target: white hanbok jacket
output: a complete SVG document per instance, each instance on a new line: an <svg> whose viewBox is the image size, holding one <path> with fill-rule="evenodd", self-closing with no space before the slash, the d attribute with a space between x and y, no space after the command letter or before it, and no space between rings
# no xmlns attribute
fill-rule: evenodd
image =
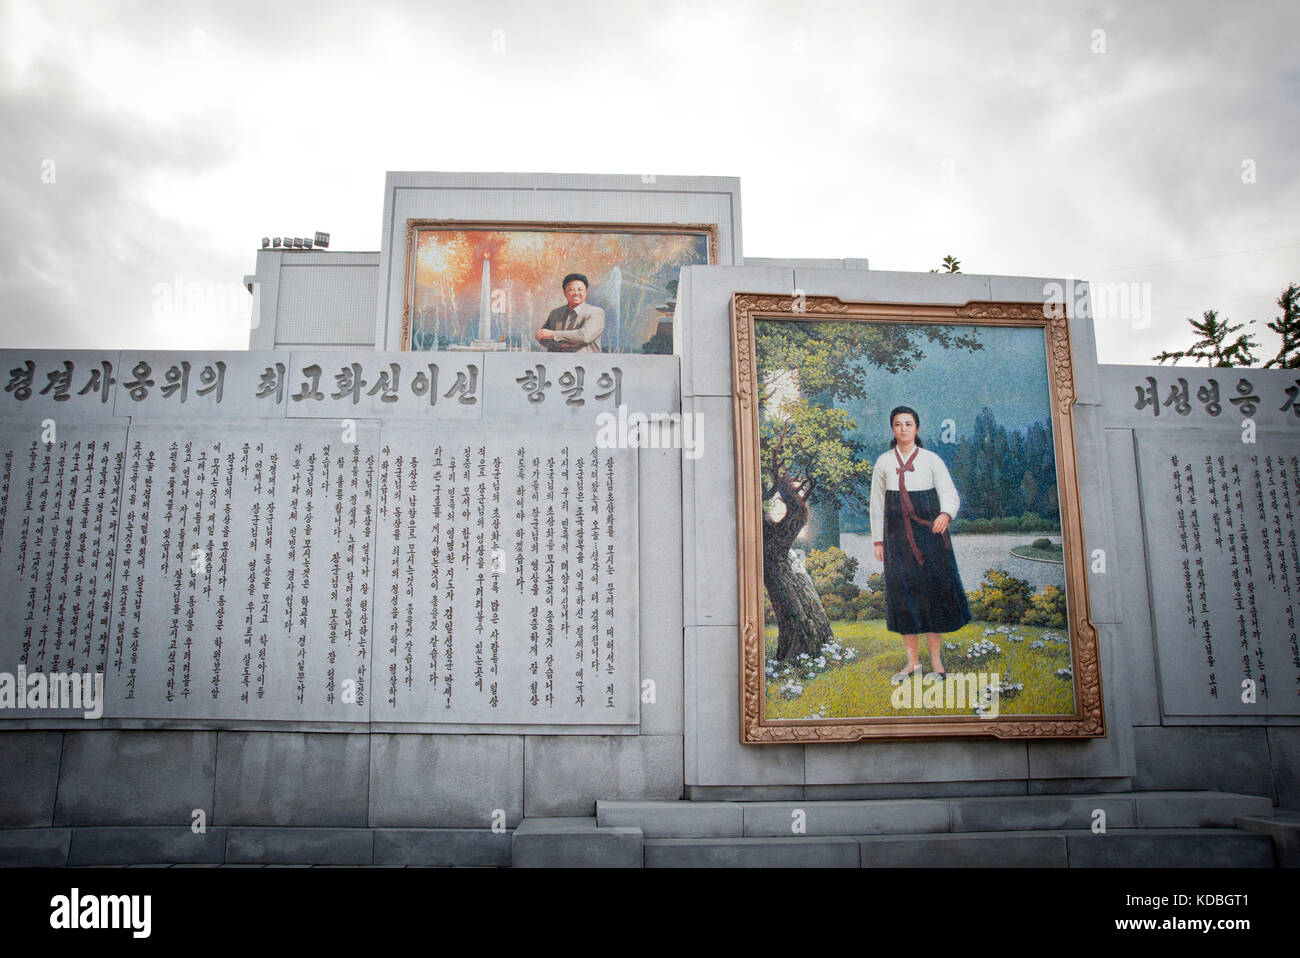
<svg viewBox="0 0 1300 958"><path fill-rule="evenodd" d="M916 456L905 480L909 492L931 489L937 490L941 512L946 513L950 519L955 519L960 505L960 500L946 465L938 455L920 447L915 447ZM878 459L873 470L870 504L870 527L874 543L883 544L885 495L886 491L899 491L898 466L895 451L892 447Z"/></svg>

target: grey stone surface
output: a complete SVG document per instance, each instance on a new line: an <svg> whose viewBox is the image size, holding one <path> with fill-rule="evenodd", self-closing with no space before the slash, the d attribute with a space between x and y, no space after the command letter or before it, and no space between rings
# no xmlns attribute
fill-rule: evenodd
<svg viewBox="0 0 1300 958"><path fill-rule="evenodd" d="M1110 471L1111 485L1109 490L1115 540L1107 559L1108 574L1117 577L1117 614L1123 624L1118 634L1123 639L1114 643L1116 668L1123 677L1122 689L1103 688L1103 694L1108 705L1114 702L1117 694L1127 696L1132 724L1140 725L1160 725L1160 711L1146 567L1146 554L1142 534L1136 455L1132 431L1127 429L1107 429L1106 434L1106 453Z"/></svg>
<svg viewBox="0 0 1300 958"><path fill-rule="evenodd" d="M369 735L287 733L225 731L218 733L215 800L212 822L218 825L366 826L367 822L370 745Z"/></svg>
<svg viewBox="0 0 1300 958"><path fill-rule="evenodd" d="M807 785L804 789L804 798L810 801L818 800L831 801L853 801L898 798L921 799L991 795L1004 795L1021 796L1025 794L1027 784L1024 780L986 781L914 782L820 785Z"/></svg>
<svg viewBox="0 0 1300 958"><path fill-rule="evenodd" d="M1285 390L1295 384L1293 371L1280 369L1215 369L1189 366L1167 367L1105 364L1098 367L1107 425L1143 428L1170 434L1184 434L1190 429L1212 429L1240 443L1242 419L1247 415L1244 406L1230 402L1239 397L1237 385L1243 377L1252 387L1248 392L1260 398L1249 415L1261 432L1275 430L1277 435L1294 434L1294 418L1290 410L1281 410L1287 399ZM1174 404L1163 405L1173 389L1181 388L1180 379L1187 382L1190 407L1186 415L1179 415ZM1156 380L1159 414L1148 404L1136 409L1138 389L1147 390L1149 376ZM1198 400L1198 391L1211 388L1210 380L1218 381L1220 412L1216 417L1208 412L1208 401Z"/></svg>
<svg viewBox="0 0 1300 958"><path fill-rule="evenodd" d="M869 260L865 258L785 258L763 257L745 257L741 265L753 267L783 268L852 269L869 269Z"/></svg>
<svg viewBox="0 0 1300 958"><path fill-rule="evenodd" d="M147 827L124 826L120 827L85 827L73 829L68 864L73 867L105 864L116 865L155 863L221 863L225 856L226 829L209 827L204 833L194 833L189 826L163 826Z"/></svg>
<svg viewBox="0 0 1300 958"><path fill-rule="evenodd" d="M355 444L344 443L336 423L261 422L251 434L248 425L151 421L131 425L123 490L123 501L137 500L134 523L128 510L119 535L106 688L108 717L199 719L362 721L367 717L364 679L369 661L362 631L374 627L360 584L349 593L345 576L362 572L373 529L366 531L368 459L381 460L377 423L358 423ZM347 500L354 469L358 484L355 516ZM349 680L359 689L350 703L342 683ZM155 459L146 512L150 454Z"/></svg>
<svg viewBox="0 0 1300 958"><path fill-rule="evenodd" d="M285 416L292 419L317 419L339 422L345 419L378 419L400 421L482 421L486 401L487 379L483 352L374 352L365 349L327 350L295 350L287 367Z"/></svg>
<svg viewBox="0 0 1300 958"><path fill-rule="evenodd" d="M949 831L949 808L947 802L919 800L874 800L862 802L802 802L748 803L744 805L744 834L748 837L791 837L796 823L804 827L808 836L944 832Z"/></svg>
<svg viewBox="0 0 1300 958"><path fill-rule="evenodd" d="M1079 829L1092 827L1096 810L1104 811L1106 828L1132 828L1136 824L1132 798L1126 796L1033 796L1016 799L1006 798L973 798L950 801L953 832L970 832L1017 831L1033 829Z"/></svg>
<svg viewBox="0 0 1300 958"><path fill-rule="evenodd" d="M804 777L804 745L743 746L739 743L738 636L735 627L688 627L686 643L688 682L694 681L696 688L694 707L688 697L686 747L695 749L695 779L688 784L756 787L776 785L803 786Z"/></svg>
<svg viewBox="0 0 1300 958"><path fill-rule="evenodd" d="M643 837L640 829L633 827L598 828L594 817L527 818L512 834L512 866L525 868L556 867L643 868Z"/></svg>
<svg viewBox="0 0 1300 958"><path fill-rule="evenodd" d="M683 373L683 395L729 397L732 393L730 304L733 292L770 293L790 296L795 289L794 270L787 268L745 267L713 268L688 266L681 270L679 283L678 336L682 338Z"/></svg>
<svg viewBox="0 0 1300 958"><path fill-rule="evenodd" d="M1048 795L1110 793L1130 792L1133 788L1132 779L1128 777L1116 778L1048 779L1032 779L1027 783L1029 795Z"/></svg>
<svg viewBox="0 0 1300 958"><path fill-rule="evenodd" d="M263 287L254 293L263 306L262 313L271 313L271 341L285 348L299 348L317 343L321 348L375 348L373 316L379 288L379 251L368 252L279 249L258 252L258 278ZM273 283L267 284L262 267L262 256L265 252L277 254L278 260ZM250 349L258 348L250 333Z"/></svg>
<svg viewBox="0 0 1300 958"><path fill-rule="evenodd" d="M731 786L723 785L707 786L687 785L686 790L686 799L693 802L718 801L723 802L768 801L795 801L803 799L806 789L802 786Z"/></svg>
<svg viewBox="0 0 1300 958"><path fill-rule="evenodd" d="M486 385L484 392L484 417L490 421L509 422L533 427L543 423L562 423L590 430L593 439L601 425L598 417L608 413L617 417L620 405L627 406L627 414L676 413L680 408L679 360L676 356L605 353L580 353L568 354L541 352L493 352L484 354ZM533 401L539 390L523 388L533 383L546 387L540 390L541 400ZM537 366L545 369L545 380L537 380Z"/></svg>
<svg viewBox="0 0 1300 958"><path fill-rule="evenodd" d="M334 828L230 828L227 835L226 864L248 864L297 863L327 865L370 865L373 861L374 832L368 829Z"/></svg>
<svg viewBox="0 0 1300 958"><path fill-rule="evenodd" d="M9 828L42 827L52 825L63 733L55 731L2 731L0 735L0 767L6 770L0 778L0 827Z"/></svg>
<svg viewBox="0 0 1300 958"><path fill-rule="evenodd" d="M738 625L737 524L735 508L723 506L735 501L735 472L732 400L713 397L695 397L693 411L702 418L707 439L701 458L684 462L683 469L693 473L692 482L695 498L692 524L683 529L684 549L692 553L691 566L694 570L695 624L702 626Z"/></svg>
<svg viewBox="0 0 1300 958"><path fill-rule="evenodd" d="M118 350L0 349L0 372L4 372L4 384L14 386L0 391L0 414L6 422L29 428L35 436L41 433L43 419L53 418L57 423L75 418L105 420L113 416L115 388L111 383L105 392L104 362L109 364L109 374L114 381L122 374ZM92 372L96 374L94 390L87 388L92 382ZM70 375L69 381L59 382L65 375Z"/></svg>
<svg viewBox="0 0 1300 958"><path fill-rule="evenodd" d="M376 515L376 581L392 584L378 587L371 673L370 712L375 721L636 725L639 715L639 634L637 449L598 447L588 429L554 423L545 427L495 423L443 425L432 442L425 427L416 424L386 425L381 435L388 454ZM500 506L493 505L493 487L500 484ZM410 511L411 486L421 507ZM412 458L417 462L415 482L410 479Z"/></svg>
<svg viewBox="0 0 1300 958"><path fill-rule="evenodd" d="M909 836L866 836L859 839L861 854L861 868L973 868L996 867L1031 868L1063 868L1067 865L1065 837L1059 834L1028 832L999 832L988 834L940 834Z"/></svg>
<svg viewBox="0 0 1300 958"><path fill-rule="evenodd" d="M681 498L682 452L672 449L642 449L638 455L638 576L641 673L642 689L646 680L654 680L654 700L648 703L643 690L640 703L640 731L647 734L682 734L683 727L684 690L683 685L682 543Z"/></svg>
<svg viewBox="0 0 1300 958"><path fill-rule="evenodd" d="M1100 548L1109 556L1116 550L1115 533L1111 521L1110 470L1105 439L1102 406L1076 403L1072 408L1080 506L1084 535L1083 553L1088 585L1088 605L1091 621L1096 625L1118 623L1117 578L1113 573L1101 574L1093 571L1092 558Z"/></svg>
<svg viewBox="0 0 1300 958"><path fill-rule="evenodd" d="M1117 646L1123 643L1123 626L1097 625L1098 637L1098 653L1102 674L1102 696L1105 713L1105 737L1073 740L1031 740L1026 743L1031 780L1040 779L1131 777L1134 771L1134 751L1125 685L1129 678L1122 668L1116 668Z"/></svg>
<svg viewBox="0 0 1300 958"><path fill-rule="evenodd" d="M249 351L274 350L277 346L276 311L280 281L284 260L282 249L268 248L258 250L256 254L254 273L243 276L245 288L250 290L252 301L250 311ZM373 348L373 332L364 337L370 340Z"/></svg>
<svg viewBox="0 0 1300 958"><path fill-rule="evenodd" d="M988 779L1003 780L1028 777L1028 762L1025 741L1015 741L962 739L912 742L884 741L820 745L806 750L805 765L805 781L809 784L851 783L864 781L891 782L963 781Z"/></svg>
<svg viewBox="0 0 1300 958"><path fill-rule="evenodd" d="M676 735L644 735L635 737L601 736L528 736L525 740L525 815L530 818L594 815L597 800L676 800L682 796L682 738Z"/></svg>
<svg viewBox="0 0 1300 958"><path fill-rule="evenodd" d="M1244 831L1267 836L1272 840L1278 865L1282 867L1294 868L1300 867L1300 812L1293 810L1280 811L1267 816L1244 816L1236 820L1236 827Z"/></svg>
<svg viewBox="0 0 1300 958"><path fill-rule="evenodd" d="M696 551L695 529L697 520L696 475L695 464L699 459L687 460L683 458L681 465L681 527L682 547L680 551L681 567L683 628L689 628L698 624L698 565ZM696 412L696 398L684 396L682 400L682 415L694 417ZM684 678L688 690L694 678L691 670L686 668ZM687 693L686 707L693 708L690 704L693 700Z"/></svg>
<svg viewBox="0 0 1300 958"><path fill-rule="evenodd" d="M873 269L829 269L795 268L794 285L808 296L834 296L845 302L875 302L961 304L972 301L986 301L992 298L989 276L963 273L958 274L892 271Z"/></svg>
<svg viewBox="0 0 1300 958"><path fill-rule="evenodd" d="M65 732L54 820L56 825L189 825L195 808L210 812L213 807L217 732L103 731Z"/></svg>
<svg viewBox="0 0 1300 958"><path fill-rule="evenodd" d="M695 838L740 837L744 834L742 805L730 802L705 802L683 801L661 802L619 801L597 800L597 825L602 828L619 826L640 828L645 838Z"/></svg>
<svg viewBox="0 0 1300 958"><path fill-rule="evenodd" d="M1136 809L1137 824L1144 828L1231 828L1239 816L1267 816L1272 814L1271 798L1261 796L1239 795L1214 792L1152 792L1134 794L1133 799Z"/></svg>
<svg viewBox="0 0 1300 958"><path fill-rule="evenodd" d="M1278 805L1288 808L1300 808L1300 728L1275 726L1267 729L1266 734L1275 792L1274 797Z"/></svg>
<svg viewBox="0 0 1300 958"><path fill-rule="evenodd" d="M14 622L0 637L0 725L65 719L63 724L88 728L105 713L105 698L111 689L107 677L102 690L89 673L105 669L108 630L101 614L90 614L112 601L114 517L119 500L118 482L126 447L125 421L77 419L68 414L50 413L47 432L41 421L7 415L0 423L0 602Z"/></svg>
<svg viewBox="0 0 1300 958"><path fill-rule="evenodd" d="M794 838L646 839L645 844L645 866L669 868L700 867L734 868L739 867L770 868L857 868L860 860L857 840L833 837Z"/></svg>
<svg viewBox="0 0 1300 958"><path fill-rule="evenodd" d="M1073 833L1066 836L1070 867L1181 868L1209 868L1274 867L1276 863L1272 843L1268 837L1231 829L1144 829L1133 831L1109 831L1105 834Z"/></svg>
<svg viewBox="0 0 1300 958"><path fill-rule="evenodd" d="M370 825L377 826L458 828L491 828L495 809L503 810L506 827L517 825L524 815L524 743L522 737L491 735L460 736L373 734L371 738L370 779Z"/></svg>
<svg viewBox="0 0 1300 958"><path fill-rule="evenodd" d="M298 390L288 352L192 351L156 351L122 350L115 374L115 415L136 420L228 420L234 418L281 419L285 413L290 392ZM285 366L284 390L277 390L279 364Z"/></svg>
<svg viewBox="0 0 1300 958"><path fill-rule="evenodd" d="M511 864L512 833L508 831L495 832L489 829L375 829L374 834L374 865L491 866L505 867Z"/></svg>
<svg viewBox="0 0 1300 958"><path fill-rule="evenodd" d="M729 177L531 173L396 172L387 172L380 259L376 341L380 349L401 349L401 321L406 285L406 230L408 218L451 219L465 221L640 224L718 224L718 263L734 263L741 258L740 180Z"/></svg>
<svg viewBox="0 0 1300 958"><path fill-rule="evenodd" d="M1157 727L1135 727L1136 767L1135 788L1144 790L1161 789L1213 789L1226 792L1273 797L1273 787L1265 729L1246 727Z"/></svg>
<svg viewBox="0 0 1300 958"><path fill-rule="evenodd" d="M1260 431L1255 444L1242 443L1240 433L1186 428L1177 431L1146 429L1136 431L1146 553L1149 571L1161 701L1165 714L1173 716L1242 716L1258 720L1265 716L1300 716L1300 699L1289 693L1300 679L1300 666L1294 665L1288 637L1294 635L1295 596L1283 593L1282 568L1287 568L1293 584L1300 569L1300 557L1283 537L1292 508L1300 506L1300 486L1293 473L1295 433ZM1253 701L1243 701L1243 683L1248 680L1259 684ZM1227 396L1223 394L1224 416L1234 416ZM1211 459L1213 475L1207 474L1206 459ZM1181 487L1183 503L1175 501Z"/></svg>
<svg viewBox="0 0 1300 958"><path fill-rule="evenodd" d="M26 868L59 867L67 864L72 829L64 828L0 828L0 867L17 867Z"/></svg>

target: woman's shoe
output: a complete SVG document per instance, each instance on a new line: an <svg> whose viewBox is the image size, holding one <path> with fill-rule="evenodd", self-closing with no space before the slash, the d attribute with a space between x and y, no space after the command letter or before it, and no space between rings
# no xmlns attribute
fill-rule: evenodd
<svg viewBox="0 0 1300 958"><path fill-rule="evenodd" d="M922 666L918 663L915 667L910 669L906 668L903 670L894 674L890 679L891 685L898 685L908 680L912 677L922 672Z"/></svg>
<svg viewBox="0 0 1300 958"><path fill-rule="evenodd" d="M946 671L940 672L933 672L933 671L926 674L925 678L935 682L942 682L948 677L948 673Z"/></svg>

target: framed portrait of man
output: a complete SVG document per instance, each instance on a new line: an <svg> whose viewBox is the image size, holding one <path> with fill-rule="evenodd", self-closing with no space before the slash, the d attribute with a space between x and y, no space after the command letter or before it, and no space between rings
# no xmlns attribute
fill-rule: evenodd
<svg viewBox="0 0 1300 958"><path fill-rule="evenodd" d="M1074 383L1065 307L1040 303L971 303L964 306L848 303L829 297L736 293L731 300L739 551L742 743L839 742L878 737L972 736L1073 738L1105 735L1096 634L1089 613L1073 422Z"/></svg>
<svg viewBox="0 0 1300 958"><path fill-rule="evenodd" d="M678 273L682 266L717 263L717 226L712 224L613 224L477 222L413 219L407 221L407 265L402 334L404 350L493 350L550 352L671 353Z"/></svg>

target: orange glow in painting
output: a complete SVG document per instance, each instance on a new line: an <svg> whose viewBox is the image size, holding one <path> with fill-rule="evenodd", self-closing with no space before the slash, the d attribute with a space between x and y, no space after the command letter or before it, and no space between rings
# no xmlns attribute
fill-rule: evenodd
<svg viewBox="0 0 1300 958"><path fill-rule="evenodd" d="M488 267L492 293L492 339L530 350L533 336L551 310L562 303L561 281L569 273L583 273L589 280L588 302L607 311L604 351L639 352L671 310L679 267L708 261L707 237L702 233L657 233L521 230L466 230L418 229L415 238L412 310L412 349L435 349L473 341L478 328L483 270Z"/></svg>

